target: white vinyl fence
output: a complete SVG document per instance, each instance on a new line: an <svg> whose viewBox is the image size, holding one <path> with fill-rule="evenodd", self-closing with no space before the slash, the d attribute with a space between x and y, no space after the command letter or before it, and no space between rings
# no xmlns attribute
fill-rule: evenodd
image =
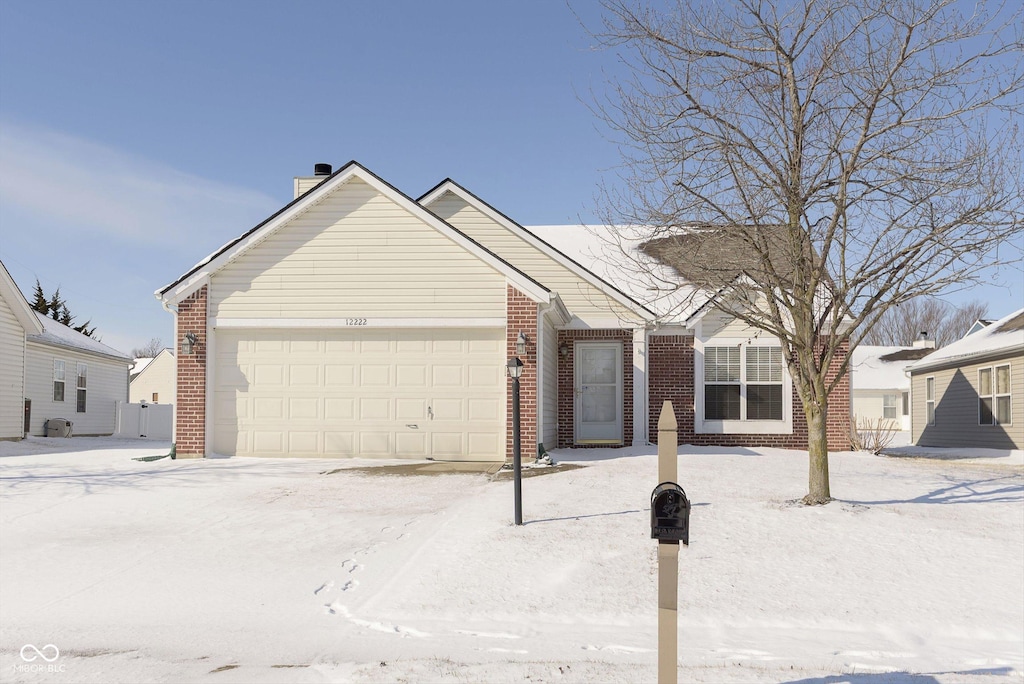
<svg viewBox="0 0 1024 684"><path fill-rule="evenodd" d="M173 404L150 404L146 403L136 404L117 402L116 435L128 437L140 437L161 440L171 440L173 433Z"/></svg>

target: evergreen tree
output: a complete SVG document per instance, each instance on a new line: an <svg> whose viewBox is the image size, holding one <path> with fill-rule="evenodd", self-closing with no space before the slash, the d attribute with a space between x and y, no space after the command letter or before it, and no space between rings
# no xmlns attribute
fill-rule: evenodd
<svg viewBox="0 0 1024 684"><path fill-rule="evenodd" d="M59 322L88 337L93 337L96 329L95 327L90 327L91 319L80 325L73 325L75 317L71 312L66 302L61 296L59 286L51 296L47 298L37 278L33 294L33 299L30 305L32 309Z"/></svg>

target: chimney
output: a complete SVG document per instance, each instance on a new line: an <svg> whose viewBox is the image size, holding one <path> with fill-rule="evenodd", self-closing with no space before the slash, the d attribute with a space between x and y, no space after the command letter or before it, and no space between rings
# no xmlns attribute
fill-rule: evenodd
<svg viewBox="0 0 1024 684"><path fill-rule="evenodd" d="M294 177L294 198L297 198L315 187L332 174L332 165L327 163L316 163L314 166L314 174L310 177Z"/></svg>
<svg viewBox="0 0 1024 684"><path fill-rule="evenodd" d="M935 349L935 341L928 338L928 331L922 331L918 339L914 341L913 346L915 348L928 348Z"/></svg>

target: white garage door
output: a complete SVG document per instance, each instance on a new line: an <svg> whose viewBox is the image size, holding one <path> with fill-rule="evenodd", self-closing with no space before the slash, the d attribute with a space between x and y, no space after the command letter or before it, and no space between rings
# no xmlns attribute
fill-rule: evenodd
<svg viewBox="0 0 1024 684"><path fill-rule="evenodd" d="M347 329L283 330L221 329L216 332L214 382L214 450L221 454L279 456L348 456L492 461L504 459L505 386L504 329Z"/></svg>

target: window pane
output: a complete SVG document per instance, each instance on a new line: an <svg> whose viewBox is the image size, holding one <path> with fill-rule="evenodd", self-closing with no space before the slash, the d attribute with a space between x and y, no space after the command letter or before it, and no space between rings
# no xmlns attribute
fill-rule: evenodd
<svg viewBox="0 0 1024 684"><path fill-rule="evenodd" d="M979 423L983 425L991 425L993 421L992 404L992 397L981 397L979 400Z"/></svg>
<svg viewBox="0 0 1024 684"><path fill-rule="evenodd" d="M782 385L749 385L747 391L747 420L781 420L783 415L782 406Z"/></svg>
<svg viewBox="0 0 1024 684"><path fill-rule="evenodd" d="M908 416L909 414L910 401L909 398L909 392L902 392L902 416Z"/></svg>
<svg viewBox="0 0 1024 684"><path fill-rule="evenodd" d="M738 385L705 385L705 420L740 420L740 389Z"/></svg>
<svg viewBox="0 0 1024 684"><path fill-rule="evenodd" d="M933 401L929 401L926 403L927 425L935 425L935 407Z"/></svg>
<svg viewBox="0 0 1024 684"><path fill-rule="evenodd" d="M1002 425L1007 425L1011 424L1011 396L1001 396L996 398L996 423Z"/></svg>
<svg viewBox="0 0 1024 684"><path fill-rule="evenodd" d="M59 381L63 382L65 379L65 366L64 361L55 360L53 366L54 367L53 376L54 381Z"/></svg>
<svg viewBox="0 0 1024 684"><path fill-rule="evenodd" d="M990 396L992 393L991 368L979 369L979 388L978 392L980 396Z"/></svg>
<svg viewBox="0 0 1024 684"><path fill-rule="evenodd" d="M751 382L782 382L782 369L781 348L775 347L748 347L746 351L746 381Z"/></svg>
<svg viewBox="0 0 1024 684"><path fill-rule="evenodd" d="M80 388L77 392L77 412L82 413L86 412L86 390Z"/></svg>
<svg viewBox="0 0 1024 684"><path fill-rule="evenodd" d="M927 377L926 380L926 399L930 401L934 399L934 377Z"/></svg>
<svg viewBox="0 0 1024 684"><path fill-rule="evenodd" d="M65 385L63 381L55 381L53 384L53 401L58 402L64 401L64 389Z"/></svg>
<svg viewBox="0 0 1024 684"><path fill-rule="evenodd" d="M883 396L883 417L887 419L894 419L898 417L897 406L899 397L896 395L887 394Z"/></svg>
<svg viewBox="0 0 1024 684"><path fill-rule="evenodd" d="M707 347L704 352L705 362L705 369L704 378L706 382L740 382L740 352L739 347Z"/></svg>
<svg viewBox="0 0 1024 684"><path fill-rule="evenodd" d="M1010 394L1010 367L1008 366L1001 366L996 368L996 394Z"/></svg>
<svg viewBox="0 0 1024 684"><path fill-rule="evenodd" d="M77 369L77 388L86 388L87 370L87 364L78 364Z"/></svg>

